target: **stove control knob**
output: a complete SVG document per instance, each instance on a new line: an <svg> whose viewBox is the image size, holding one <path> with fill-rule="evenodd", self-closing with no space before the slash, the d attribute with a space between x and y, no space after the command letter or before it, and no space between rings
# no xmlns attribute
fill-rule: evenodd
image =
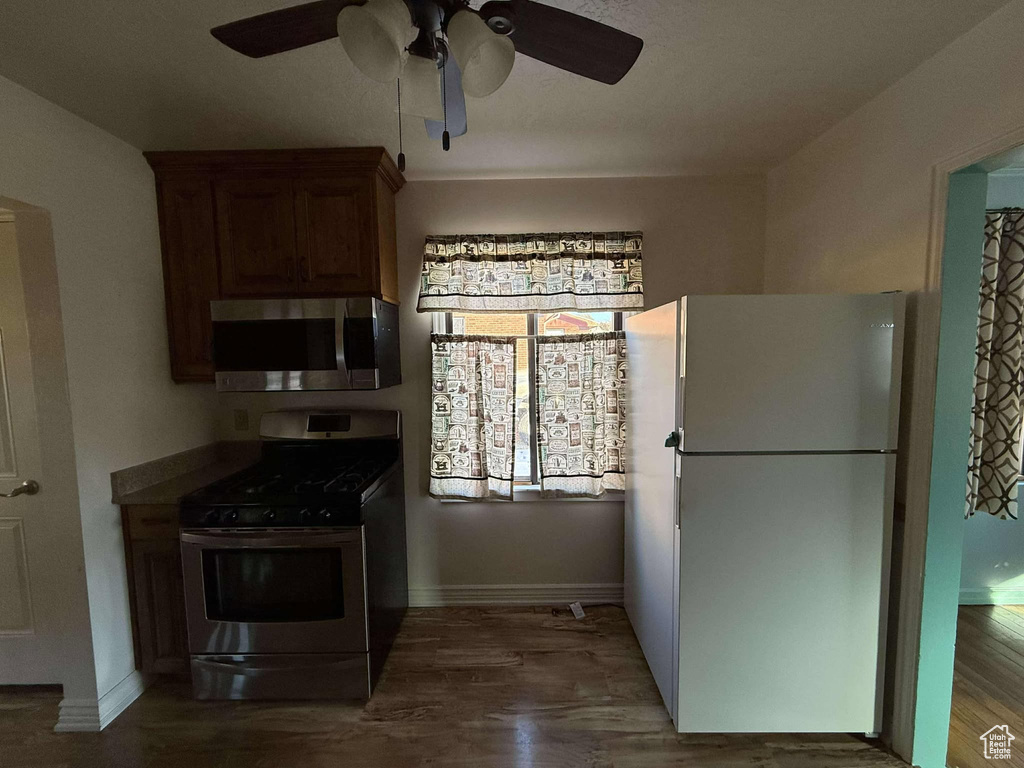
<svg viewBox="0 0 1024 768"><path fill-rule="evenodd" d="M332 514L331 510L325 508L320 510L319 514L319 518L323 521L328 521L332 518Z"/></svg>
<svg viewBox="0 0 1024 768"><path fill-rule="evenodd" d="M304 521L311 521L314 517L314 513L312 509L305 508L300 511L300 519Z"/></svg>
<svg viewBox="0 0 1024 768"><path fill-rule="evenodd" d="M263 518L268 521L273 521L276 517L276 513L273 509L268 509L263 512Z"/></svg>
<svg viewBox="0 0 1024 768"><path fill-rule="evenodd" d="M225 519L230 522L237 522L239 518L239 512L236 510L232 510L224 515Z"/></svg>
<svg viewBox="0 0 1024 768"><path fill-rule="evenodd" d="M202 518L203 523L208 524L212 524L216 522L218 518L218 513L216 509L211 508L205 511Z"/></svg>

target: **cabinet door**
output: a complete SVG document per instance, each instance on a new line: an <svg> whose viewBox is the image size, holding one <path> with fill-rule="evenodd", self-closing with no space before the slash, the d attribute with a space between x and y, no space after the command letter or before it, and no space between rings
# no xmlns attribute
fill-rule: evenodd
<svg viewBox="0 0 1024 768"><path fill-rule="evenodd" d="M291 179L227 179L216 182L216 204L222 295L226 297L285 296L294 293L296 281L296 257L294 201Z"/></svg>
<svg viewBox="0 0 1024 768"><path fill-rule="evenodd" d="M135 540L131 542L139 657L136 662L140 671L152 673L187 674L189 666L183 582L179 542L176 538Z"/></svg>
<svg viewBox="0 0 1024 768"><path fill-rule="evenodd" d="M300 261L299 291L306 294L329 295L356 295L379 294L379 279L377 267L372 179L301 179L296 181L297 242Z"/></svg>
<svg viewBox="0 0 1024 768"><path fill-rule="evenodd" d="M212 357L212 332L210 314L210 301L219 297L212 186L207 178L161 180L158 186L159 212L163 253L164 279L172 378L176 381L212 381L214 377Z"/></svg>

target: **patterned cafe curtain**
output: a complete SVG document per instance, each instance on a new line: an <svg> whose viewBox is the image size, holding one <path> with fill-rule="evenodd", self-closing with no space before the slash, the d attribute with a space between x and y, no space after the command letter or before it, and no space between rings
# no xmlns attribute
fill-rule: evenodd
<svg viewBox="0 0 1024 768"><path fill-rule="evenodd" d="M538 443L540 451L541 493L547 497L598 497L608 490L624 490L625 391L627 370L625 333L621 331L616 332L567 336L543 336L537 338L537 385Z"/></svg>
<svg viewBox="0 0 1024 768"><path fill-rule="evenodd" d="M428 236L425 243L418 311L527 312L545 312L562 310L617 311L643 308L642 253L642 232L608 232L604 233L564 233L481 235Z"/></svg>
<svg viewBox="0 0 1024 768"><path fill-rule="evenodd" d="M1024 338L1024 209L1006 209L987 212L979 306L971 445L967 491L966 516L970 516L979 511L1003 518L1017 519L1017 485L1021 469L1022 389L1022 345Z"/></svg>
<svg viewBox="0 0 1024 768"><path fill-rule="evenodd" d="M432 388L431 409L432 419L429 492L434 497L448 499L511 499L515 448L515 394L516 340L509 337L465 336L433 334L431 338L432 350Z"/></svg>

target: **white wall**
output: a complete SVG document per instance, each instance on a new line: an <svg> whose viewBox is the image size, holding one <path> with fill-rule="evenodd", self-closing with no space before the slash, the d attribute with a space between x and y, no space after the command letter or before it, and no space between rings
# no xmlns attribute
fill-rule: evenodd
<svg viewBox="0 0 1024 768"><path fill-rule="evenodd" d="M232 408L246 407L254 430L262 410L310 405L400 408L404 413L410 588L421 591L449 585L568 584L622 583L623 509L620 502L517 502L510 504L441 503L427 496L428 475L430 315L415 312L424 237L428 234L528 232L533 231L643 229L646 305L652 307L691 292L761 292L764 220L763 179L751 176L730 178L656 178L430 182L411 182L397 196L403 385L376 393L221 394L221 434L226 437L246 437L255 434L233 432Z"/></svg>
<svg viewBox="0 0 1024 768"><path fill-rule="evenodd" d="M765 281L767 291L872 291L890 289L918 290L924 287L932 165L1009 132L1024 123L1024 88L1020 87L1024 61L1024 2L1014 0L769 173Z"/></svg>
<svg viewBox="0 0 1024 768"><path fill-rule="evenodd" d="M215 438L212 385L174 385L170 378L153 176L139 151L11 82L0 77L0 195L49 210L52 220L67 360L80 504L80 520L87 586L95 669L95 696L102 696L134 669L119 510L110 503L110 472L208 442ZM87 647L89 637L68 637L71 647Z"/></svg>

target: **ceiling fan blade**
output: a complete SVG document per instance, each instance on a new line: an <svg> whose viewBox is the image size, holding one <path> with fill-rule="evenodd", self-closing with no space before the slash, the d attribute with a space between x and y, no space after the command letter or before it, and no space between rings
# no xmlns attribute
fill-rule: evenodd
<svg viewBox="0 0 1024 768"><path fill-rule="evenodd" d="M361 4L366 0L319 0L247 18L213 28L210 32L216 39L236 51L250 57L257 58L299 48L333 38L337 36L337 16L344 7L353 4Z"/></svg>
<svg viewBox="0 0 1024 768"><path fill-rule="evenodd" d="M465 96L463 91L461 72L453 56L448 59L444 69L444 92L447 109L447 125L450 136L455 137L461 136L467 133L468 128ZM425 118L424 122L428 136L433 140L442 140L445 123Z"/></svg>
<svg viewBox="0 0 1024 768"><path fill-rule="evenodd" d="M642 50L643 39L579 15L530 0L491 0L483 5L479 12L485 21L494 16L510 18L514 27L510 35L517 52L579 75L608 84L615 84L630 70Z"/></svg>

